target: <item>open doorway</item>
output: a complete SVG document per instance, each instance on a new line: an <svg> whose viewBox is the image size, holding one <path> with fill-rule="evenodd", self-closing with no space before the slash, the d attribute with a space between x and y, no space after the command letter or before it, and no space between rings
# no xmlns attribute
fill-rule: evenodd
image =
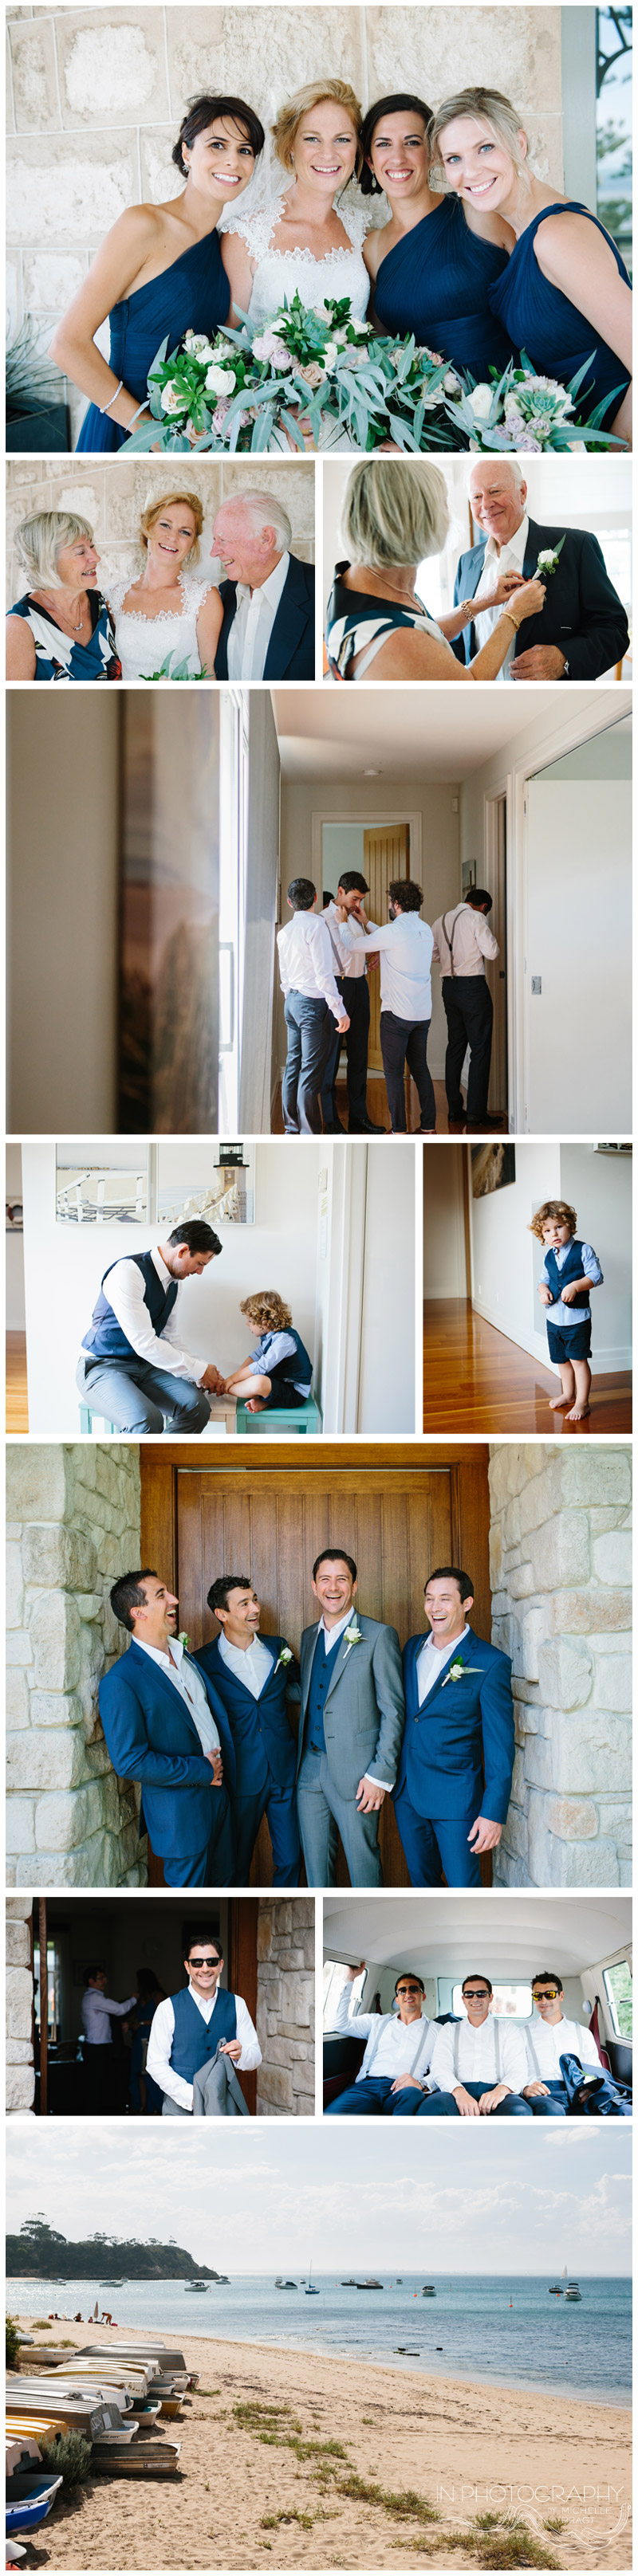
<svg viewBox="0 0 638 2576"><path fill-rule="evenodd" d="M321 882L323 903L336 894L337 885L347 870L358 869L367 880L366 911L370 919L380 925L388 921L388 890L392 880L419 877L418 865L412 865L415 841L420 845L420 818L383 819L373 826L358 820L329 821L318 817ZM374 1085L369 1102L370 1114L385 1126L387 1113L380 1035L381 995L379 969L371 964L368 976L370 1000L370 1028L368 1046L368 1085ZM406 1068L406 1115L408 1132L418 1132L420 1124L419 1098ZM345 1045L339 1060L337 1082L345 1082ZM341 1109L345 1109L345 1091L341 1098Z"/></svg>
<svg viewBox="0 0 638 2576"><path fill-rule="evenodd" d="M497 959L485 961L486 980L491 994L494 1014L490 1082L488 1100L489 1115L508 1125L508 930L507 893L507 792L505 781L485 801L485 857L484 874L485 886L492 898L490 922L500 946Z"/></svg>

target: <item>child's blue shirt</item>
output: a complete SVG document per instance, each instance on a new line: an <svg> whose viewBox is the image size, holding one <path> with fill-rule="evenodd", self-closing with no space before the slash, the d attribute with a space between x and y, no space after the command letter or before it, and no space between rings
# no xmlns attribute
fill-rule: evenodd
<svg viewBox="0 0 638 2576"><path fill-rule="evenodd" d="M275 1332L269 1330L262 1335L256 1351L251 1354L251 1362L256 1374L271 1375L285 1363L291 1363L285 1369L285 1374L300 1395L306 1397L310 1392L312 1380L312 1363L299 1335L292 1326Z"/></svg>
<svg viewBox="0 0 638 2576"><path fill-rule="evenodd" d="M563 1270L577 1247L579 1256L579 1275L585 1275L596 1284L603 1283L603 1274L595 1251L591 1245L572 1237L567 1245L552 1248L552 1261L559 1272ZM560 1296L551 1306L544 1309L545 1319L559 1328L570 1330L580 1321L591 1319L591 1308L589 1302L579 1297L573 1304L564 1304ZM546 1256L540 1276L541 1284L553 1287Z"/></svg>

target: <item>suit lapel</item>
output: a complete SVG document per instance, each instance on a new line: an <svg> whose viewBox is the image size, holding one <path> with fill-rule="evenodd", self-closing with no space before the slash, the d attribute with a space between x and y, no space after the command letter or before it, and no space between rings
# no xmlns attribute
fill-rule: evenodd
<svg viewBox="0 0 638 2576"><path fill-rule="evenodd" d="M174 1685L160 1667L142 1653L134 1644L130 1651L138 1655L141 1663L152 1676L153 1682L166 1705L174 1708L176 1694ZM182 1698L181 1694L177 1692L177 1699L182 1717L191 1730L198 1752L201 1752L201 1742L195 1722L194 1715L186 1700ZM205 1677L202 1673L200 1677L205 1687Z"/></svg>
<svg viewBox="0 0 638 2576"><path fill-rule="evenodd" d="M332 1651L329 1665L330 1677L328 1681L326 1692L326 1704L339 1680L350 1651L355 1654L356 1648L349 1648L344 1630L336 1646Z"/></svg>
<svg viewBox="0 0 638 2576"><path fill-rule="evenodd" d="M530 519L522 569L525 581L531 579L535 573L539 550L542 540L542 532L540 527Z"/></svg>
<svg viewBox="0 0 638 2576"><path fill-rule="evenodd" d="M444 1665L440 1668L437 1679L423 1704L424 1709L429 1710L443 1686L451 1664L458 1654L463 1656L463 1661L470 1660L475 1641L470 1628L467 1637L451 1646Z"/></svg>
<svg viewBox="0 0 638 2576"><path fill-rule="evenodd" d="M295 597L296 581L291 557L284 587L276 612L269 640L264 667L264 681L272 678L285 677L294 656L306 623L306 613L299 598Z"/></svg>

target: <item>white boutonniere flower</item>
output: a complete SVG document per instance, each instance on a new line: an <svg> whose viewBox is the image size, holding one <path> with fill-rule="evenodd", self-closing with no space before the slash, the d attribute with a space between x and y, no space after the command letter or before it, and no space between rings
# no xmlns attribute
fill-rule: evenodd
<svg viewBox="0 0 638 2576"><path fill-rule="evenodd" d="M281 1666L287 1666L293 1659L293 1654L291 1649L285 1644L281 1650L275 1666L275 1675Z"/></svg>
<svg viewBox="0 0 638 2576"><path fill-rule="evenodd" d="M346 1627L344 1633L344 1638L346 1642L346 1659L349 1652L356 1643L361 1642L362 1634L356 1622Z"/></svg>
<svg viewBox="0 0 638 2576"><path fill-rule="evenodd" d="M446 1686L449 1681L457 1682L467 1674L477 1674L482 1668L468 1666L461 1657L457 1657L452 1662L444 1679L442 1687Z"/></svg>
<svg viewBox="0 0 638 2576"><path fill-rule="evenodd" d="M557 568L560 554L565 541L565 534L555 549L544 549L539 552L535 577L541 577L545 579L555 572Z"/></svg>
<svg viewBox="0 0 638 2576"><path fill-rule="evenodd" d="M184 1651L188 1650L189 1641L188 1632L184 1631L180 1631L178 1634L178 1642L181 1644Z"/></svg>

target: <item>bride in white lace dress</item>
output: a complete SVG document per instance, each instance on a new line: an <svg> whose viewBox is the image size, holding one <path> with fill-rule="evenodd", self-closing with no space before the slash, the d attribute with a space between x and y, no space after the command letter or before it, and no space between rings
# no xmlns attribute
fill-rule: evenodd
<svg viewBox="0 0 638 2576"><path fill-rule="evenodd" d="M231 286L235 316L250 311L251 322L267 321L285 297L289 304L297 291L307 309L322 306L326 297L349 298L354 320L365 319L371 287L362 257L363 241L371 220L370 211L347 192L362 165L360 138L361 110L350 85L337 79L311 83L299 90L280 112L272 129L275 153L285 176L269 202L231 215L222 226L222 257Z"/></svg>
<svg viewBox="0 0 638 2576"><path fill-rule="evenodd" d="M140 541L145 553L144 571L137 580L110 583L108 599L115 623L117 651L125 684L150 678L163 667L168 678L186 663L189 678L203 673L212 678L223 612L219 590L208 573L198 576L199 544L203 523L203 509L198 494L170 491L159 499L150 498L140 518Z"/></svg>

